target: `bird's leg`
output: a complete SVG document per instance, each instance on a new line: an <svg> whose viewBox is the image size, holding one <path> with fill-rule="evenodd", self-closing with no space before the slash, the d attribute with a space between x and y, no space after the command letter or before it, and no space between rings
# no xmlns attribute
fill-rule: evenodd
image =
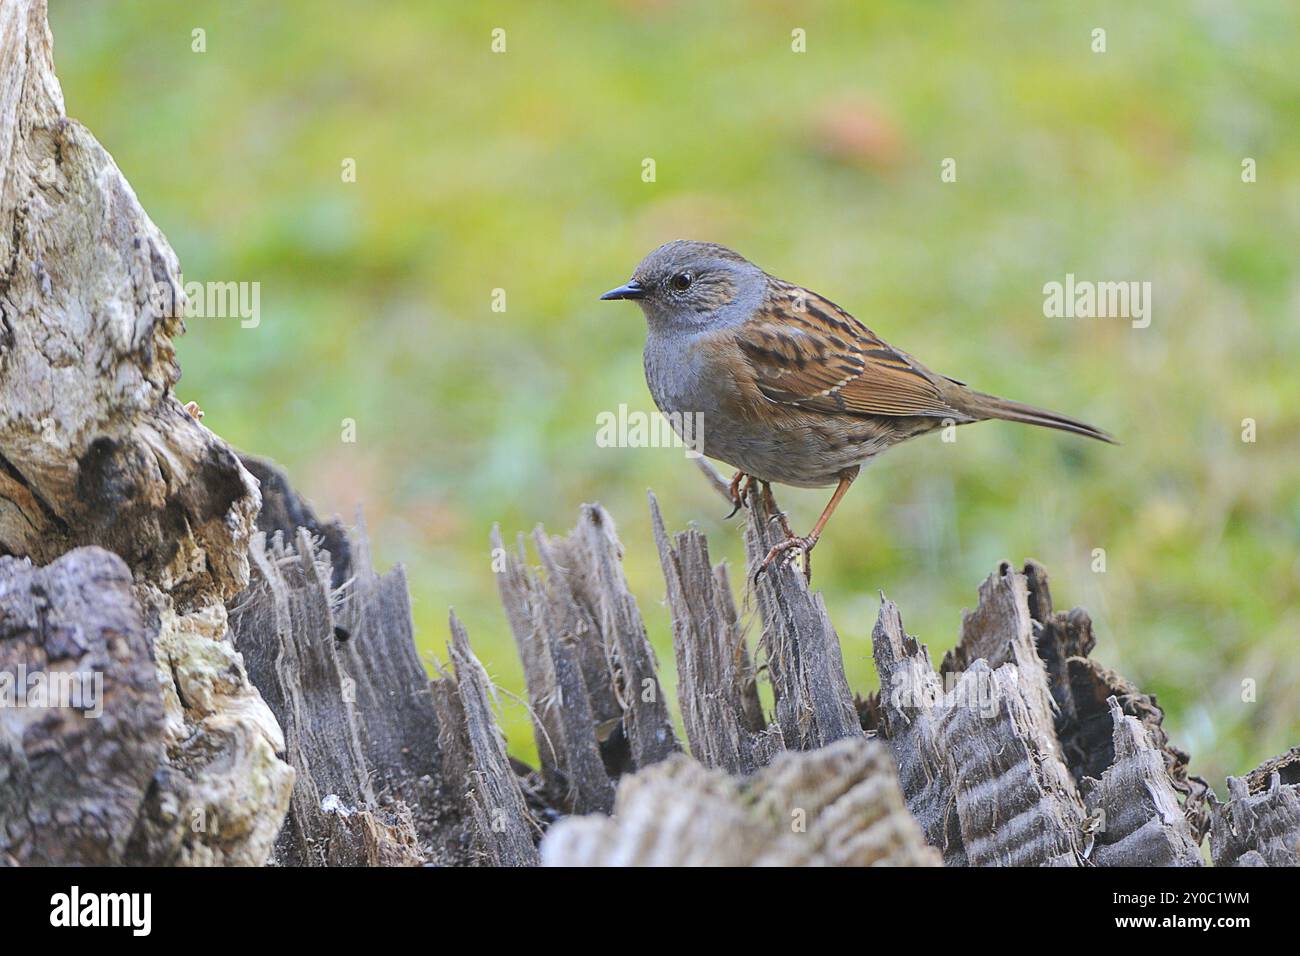
<svg viewBox="0 0 1300 956"><path fill-rule="evenodd" d="M737 471L731 480L729 488L729 494L733 504L733 509L723 520L731 519L746 502L751 490L754 479L742 471ZM742 489L742 480L745 485Z"/></svg>
<svg viewBox="0 0 1300 956"><path fill-rule="evenodd" d="M804 568L806 580L811 582L811 551L818 541L826 524L851 484L858 474L859 468L855 467L840 474L837 486L830 500L809 535L802 537L791 535L787 526L788 539L773 546L755 574L757 578L780 555L787 552L800 551L804 554ZM767 494L770 502L770 488Z"/></svg>
<svg viewBox="0 0 1300 956"><path fill-rule="evenodd" d="M796 537L789 525L786 513L780 509L775 500L769 482L762 482L762 489L763 497L770 520L778 521L787 539Z"/></svg>

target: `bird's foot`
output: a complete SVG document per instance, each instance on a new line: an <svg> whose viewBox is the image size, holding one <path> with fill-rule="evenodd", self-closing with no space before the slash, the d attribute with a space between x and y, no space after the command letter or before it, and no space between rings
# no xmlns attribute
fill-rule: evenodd
<svg viewBox="0 0 1300 956"><path fill-rule="evenodd" d="M811 552L820 537L816 535L802 536L789 535L785 540L773 546L755 573L755 582L766 571L768 567L783 556L785 561L793 561L796 553L802 553L804 557L804 572L806 581L810 583L811 579Z"/></svg>
<svg viewBox="0 0 1300 956"><path fill-rule="evenodd" d="M733 503L733 509L723 520L730 519L746 504L754 482L753 478L741 471L737 471L731 480L729 488L729 494Z"/></svg>
<svg viewBox="0 0 1300 956"><path fill-rule="evenodd" d="M190 416L196 420L201 420L204 416L203 412L196 401L190 401L184 404L184 409Z"/></svg>

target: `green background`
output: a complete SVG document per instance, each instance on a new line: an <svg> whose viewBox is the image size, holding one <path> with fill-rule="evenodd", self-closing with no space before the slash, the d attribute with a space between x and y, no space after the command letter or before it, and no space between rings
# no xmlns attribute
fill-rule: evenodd
<svg viewBox="0 0 1300 956"><path fill-rule="evenodd" d="M452 604L489 671L507 692L522 694L522 677L491 574L488 530L568 529L582 501L600 500L617 519L630 579L669 683L673 676L664 586L651 540L644 490L654 487L671 528L697 521L739 582L740 528L677 450L597 448L595 416L623 404L650 410L640 357L645 325L634 305L595 301L658 243L678 236L723 241L774 273L822 292L934 368L988 390L1083 417L1121 437L1121 448L999 422L906 444L863 471L818 549L816 567L856 691L876 686L868 639L883 589L936 659L957 637L961 612L1000 559L1044 561L1060 608L1083 604L1096 621L1099 659L1159 696L1171 734L1213 785L1300 741L1300 453L1300 278L1296 267L1300 201L1300 24L1290 3L926 4L921 2L717 5L641 1L599 5L288 2L54 2L51 18L67 109L106 145L180 256L186 280L261 282L261 326L243 330L236 319L194 319L181 343L180 399L200 402L209 426L241 448L278 459L323 513L365 511L380 565L407 565L421 651L441 656ZM1066 277L1153 283L1153 323L1043 317L1043 286ZM525 709L502 697L511 752L535 753ZM826 494L777 491L797 528L811 526ZM943 158L957 159L957 183L939 181ZM507 53L489 51L494 27L506 29ZM1258 182L1242 183L1242 158L1257 161ZM507 290L507 312L490 311L492 289ZM792 29L806 30L807 53L791 52ZM343 419L356 419L357 443L341 441ZM206 30L206 53L191 52L193 28ZM643 158L656 160L657 182L641 181ZM1107 52L1091 51L1095 27L1106 29ZM1243 418L1257 422L1257 441L1241 441ZM356 159L357 182L342 182L344 159ZM1106 572L1092 570L1093 548L1105 548Z"/></svg>

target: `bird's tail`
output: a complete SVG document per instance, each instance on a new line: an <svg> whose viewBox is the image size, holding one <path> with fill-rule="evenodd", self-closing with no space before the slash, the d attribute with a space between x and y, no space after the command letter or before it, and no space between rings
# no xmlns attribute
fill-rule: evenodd
<svg viewBox="0 0 1300 956"><path fill-rule="evenodd" d="M983 393L968 390L965 396L967 400L962 410L980 418L1004 420L1062 430L1113 444L1120 444L1117 440L1106 432L1080 420L1044 409Z"/></svg>

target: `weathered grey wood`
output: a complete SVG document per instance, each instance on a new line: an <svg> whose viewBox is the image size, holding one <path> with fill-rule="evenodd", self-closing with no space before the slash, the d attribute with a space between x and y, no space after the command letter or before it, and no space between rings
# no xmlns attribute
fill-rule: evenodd
<svg viewBox="0 0 1300 956"><path fill-rule="evenodd" d="M535 865L538 860L536 837L541 833L526 805L525 798L506 753L504 738L497 726L491 704L493 684L471 649L466 631L453 612L449 621L451 637L447 649L453 672L434 682L442 724L449 739L443 749L456 755L456 764L464 784L474 823L473 850L477 862L495 866Z"/></svg>
<svg viewBox="0 0 1300 956"><path fill-rule="evenodd" d="M1098 778L1114 763L1114 723L1108 700L1117 699L1124 714L1138 719L1161 755L1169 780L1178 794L1196 842L1200 843L1209 827L1209 815L1205 805L1208 783L1188 773L1189 755L1172 744L1163 726L1164 713L1152 695L1143 694L1135 684L1088 658L1096 643L1089 614L1081 608L1054 613L1047 572L1032 560L1024 566L1037 651L1047 670L1052 695L1057 707L1055 726L1063 757L1079 784L1087 777Z"/></svg>
<svg viewBox="0 0 1300 956"><path fill-rule="evenodd" d="M939 855L925 844L918 827L905 808L887 749L859 736L807 753L782 753L756 775L745 779L707 768L682 754L621 780L613 818L597 815L569 818L553 826L541 844L543 864L557 866L939 865Z"/></svg>
<svg viewBox="0 0 1300 956"><path fill-rule="evenodd" d="M567 817L550 827L540 846L543 866L640 866L739 865L750 863L757 849L771 840L773 828L750 815L742 804L734 779L720 771L711 771L681 753L642 772L626 776L621 783L613 817L597 814Z"/></svg>
<svg viewBox="0 0 1300 956"><path fill-rule="evenodd" d="M1270 759L1245 776L1228 778L1228 802L1224 805L1213 800L1211 812L1210 846L1214 866L1300 866L1300 746L1278 757Z"/></svg>
<svg viewBox="0 0 1300 956"><path fill-rule="evenodd" d="M918 825L906 809L889 749L881 743L854 737L842 740L812 753L782 753L757 777L747 791L759 813L796 835L786 848L778 846L764 852L758 861L764 865L889 866L939 866L941 855L926 843ZM807 825L806 834L796 828Z"/></svg>
<svg viewBox="0 0 1300 956"><path fill-rule="evenodd" d="M774 691L776 717L787 749L810 749L863 733L844 672L842 652L820 594L811 592L798 565L778 560L755 580L751 570L749 579L756 593L768 674ZM773 545L784 540L784 534L759 493L750 494L745 542L749 568L757 569Z"/></svg>
<svg viewBox="0 0 1300 956"><path fill-rule="evenodd" d="M1199 842L1185 816L1159 748L1155 746L1143 722L1124 714L1115 696L1106 702L1113 725L1113 761L1098 779L1086 776L1081 784L1089 819L1085 830L1094 842L1085 848L1085 856L1098 866L1202 866Z"/></svg>
<svg viewBox="0 0 1300 956"><path fill-rule="evenodd" d="M320 519L312 508L294 489L288 476L271 459L239 453L240 462L258 482L262 504L256 516L256 529L264 534L268 540L279 530L286 541L296 541L298 528L304 528L318 544L319 549L330 554L331 586L337 591L352 577L353 559L346 526L336 517L328 520ZM365 561L357 561L358 567L369 571Z"/></svg>
<svg viewBox="0 0 1300 956"><path fill-rule="evenodd" d="M678 748L644 626L621 571L621 551L611 517L599 506L583 506L576 529L566 538L549 537L539 527L533 537L543 570L528 568L522 537L513 551L506 549L497 528L492 535L494 561L499 562L498 586L524 668L542 773L552 805L573 813L612 808L615 780L624 772L655 762Z"/></svg>
<svg viewBox="0 0 1300 956"><path fill-rule="evenodd" d="M623 734L630 748L631 767L642 767L663 759L680 749L672 725L666 697L657 677L657 664L637 605L622 572L622 550L611 517L599 505L585 505L579 522L569 540L558 545L568 552L568 567L585 567L585 573L569 576L575 598L586 609L599 634L616 701L621 712Z"/></svg>
<svg viewBox="0 0 1300 956"><path fill-rule="evenodd" d="M940 719L944 709L944 686L930 663L928 648L906 633L897 606L882 595L880 611L872 633L873 653L880 681L879 702L880 724L876 731L887 740L895 755L901 786L910 810L917 819L929 844L940 850L946 866L966 866L968 859L955 806L954 783L959 774L941 737Z"/></svg>
<svg viewBox="0 0 1300 956"><path fill-rule="evenodd" d="M251 585L231 606L231 628L253 680L285 729L287 757L298 773L288 819L277 843L277 862L283 865L376 865L456 862L464 842L457 795L446 792L437 750L438 726L427 678L414 650L405 580L399 568L380 579L371 571L364 536L359 530L348 541L355 574L341 593L332 591L330 555L319 550L305 529L287 546L280 531L270 544L261 535L253 540Z"/></svg>
<svg viewBox="0 0 1300 956"><path fill-rule="evenodd" d="M589 716L574 714L575 722L583 728L594 727L597 745L592 752L606 764L625 765L627 757L626 738L623 732L623 709L615 689L602 636L588 604L579 597L586 568L580 557L571 553L568 539L548 535L539 526L531 536L540 564L539 580L548 583L545 593L549 608L547 620L552 637L551 654L562 702L568 702L571 694L581 696Z"/></svg>
<svg viewBox="0 0 1300 956"><path fill-rule="evenodd" d="M335 644L345 676L351 683L363 752L379 806L405 805L429 857L438 858L454 855L445 842L459 839L460 802L443 785L437 741L439 729L431 695L427 671L416 649L406 571L400 564L381 576L374 571L367 534L359 517L356 528L344 539L349 555L350 576L343 586L331 591Z"/></svg>
<svg viewBox="0 0 1300 956"><path fill-rule="evenodd" d="M306 533L285 545L279 535L269 544L257 537L251 550L252 578L249 588L233 604L229 615L236 648L243 654L251 676L284 729L287 759L297 773L288 818L277 842L276 861L283 865L323 865L339 856L338 844L358 850L364 842L351 828L369 830L370 821L362 822L376 803L358 733L353 694L345 692L330 609L328 556L318 556ZM356 857L350 861L359 866L367 861Z"/></svg>
<svg viewBox="0 0 1300 956"><path fill-rule="evenodd" d="M1281 783L1287 785L1300 784L1300 745L1280 755L1266 760L1245 776L1245 780L1251 793L1263 792L1271 786L1274 774L1278 775Z"/></svg>
<svg viewBox="0 0 1300 956"><path fill-rule="evenodd" d="M504 610L521 659L543 784L561 790L566 788L566 773L561 762L565 747L558 710L548 705L554 680L549 650L539 631L534 630L534 610L531 597L535 582L529 569L522 534L517 538L515 553L511 553L503 543L499 527L494 526L491 536L493 567Z"/></svg>
<svg viewBox="0 0 1300 956"><path fill-rule="evenodd" d="M178 618L166 604L144 603L124 562L115 554L94 547L73 550L43 569L24 559L0 558L0 860L38 864L257 865L266 859L287 806L293 771L274 757L271 741L280 737L274 720L248 684L240 661L220 635L225 618L216 618L202 631L192 618ZM62 697L28 698L70 683L90 706L69 707Z"/></svg>
<svg viewBox="0 0 1300 956"><path fill-rule="evenodd" d="M155 772L165 761L165 721L147 626L132 590L131 572L119 557L96 547L72 551L42 569L25 560L0 556L0 860L26 865L115 865L130 861L129 848ZM29 689L36 692L59 671L84 676L84 709L26 705ZM58 700L35 698L32 704L52 704Z"/></svg>
<svg viewBox="0 0 1300 956"><path fill-rule="evenodd" d="M617 728L604 720L598 725L582 664L585 659L589 661L595 636L591 628L580 624L582 616L559 574L544 579L536 570L524 569L530 595L526 600L532 612L529 632L515 634L518 644L532 643L537 649L532 658L540 663L540 669L526 676L531 707L552 718L551 733L536 742L540 751L544 747L555 756L557 773L546 780L555 804L569 812L607 811L612 807L614 784L603 760L602 745ZM608 682L601 673L590 671L597 701L609 692ZM499 579L503 586L507 580L504 575Z"/></svg>
<svg viewBox="0 0 1300 956"><path fill-rule="evenodd" d="M950 751L953 763L959 770L955 781L956 811L970 865L1077 866L1082 852L1081 832L1084 820L1082 802L1070 774L1055 752L1050 716L1036 709L1033 690L1025 691L1022 677L1006 665L995 670L979 659L961 674L953 693L960 699L986 693L996 704L996 716L991 719L982 715L978 709L959 705L948 710L941 721L940 738Z"/></svg>
<svg viewBox="0 0 1300 956"><path fill-rule="evenodd" d="M993 735L989 723L970 725L974 712L970 708L954 709L946 718L952 728L950 739L974 742L981 726L999 741L1016 739L1020 747L1008 749L988 738L972 747L997 794L980 790L982 782L969 761L958 760L963 776L957 799L972 864L1029 862L1073 865L1081 848L1078 830L1084 816L1081 798L1061 755L1054 728L1053 702L1045 668L1034 645L1026 579L1005 563L981 585L977 609L963 616L961 639L953 655L953 667L946 658L940 674L963 672L957 688L968 678L983 679L960 661L984 658L1006 705ZM1018 811L1015 819L1007 820L1012 807Z"/></svg>
<svg viewBox="0 0 1300 956"><path fill-rule="evenodd" d="M1086 613L1054 614L1045 571L1031 563L1022 576L1005 564L981 587L979 607L965 616L961 641L945 658L939 675L933 675L925 649L904 633L895 607L884 606L873 637L881 683L881 730L895 747L905 794L932 842L944 848L946 863L988 864L1198 865L1200 835L1179 804L1179 786L1188 780L1173 774L1183 766L1160 726L1161 711L1132 685L1084 658L1095 643ZM1125 694L1123 706L1110 694L1105 713L1109 732L1104 746L1097 737L1095 694L1114 687Z"/></svg>
<svg viewBox="0 0 1300 956"><path fill-rule="evenodd" d="M974 611L964 613L959 642L945 657L940 667L940 675L956 674L966 670L974 660L983 659L992 670L1007 664L1014 666L1025 680L1027 701L1037 713L1050 719L1054 706L1045 665L1037 653L1029 607L1028 582L1024 575L1016 573L1008 563L1004 562L980 587L978 605Z"/></svg>
<svg viewBox="0 0 1300 956"><path fill-rule="evenodd" d="M965 617L961 644L945 661L948 685L928 675L928 654L903 632L897 609L883 606L873 638L881 689L884 729L894 748L906 797L932 840L945 851L945 862L975 865L1077 865L1082 859L1083 804L1073 779L1059 756L1046 673L1032 646L1027 589L1024 579L1005 565L981 586L979 606ZM924 721L915 731L909 725Z"/></svg>
<svg viewBox="0 0 1300 956"><path fill-rule="evenodd" d="M746 646L743 631L735 608L725 564L711 565L705 536L694 527L677 534L670 543L656 497L649 493L652 525L666 582L677 671L677 697L691 752L703 765L745 775L764 765L783 747L780 728L765 721L757 690L757 675Z"/></svg>
<svg viewBox="0 0 1300 956"><path fill-rule="evenodd" d="M185 411L173 392L180 374L171 340L182 332L179 263L109 156L84 127L65 116L43 0L8 0L0 6L0 387L0 551L47 565L78 546L100 546L118 555L130 569L135 597L148 626L167 731L164 761L156 770L130 856L184 864L261 863L283 818L293 772L274 756L280 730L248 681L227 636L223 601L243 588L248 574L246 551L259 501L257 486L228 445Z"/></svg>

